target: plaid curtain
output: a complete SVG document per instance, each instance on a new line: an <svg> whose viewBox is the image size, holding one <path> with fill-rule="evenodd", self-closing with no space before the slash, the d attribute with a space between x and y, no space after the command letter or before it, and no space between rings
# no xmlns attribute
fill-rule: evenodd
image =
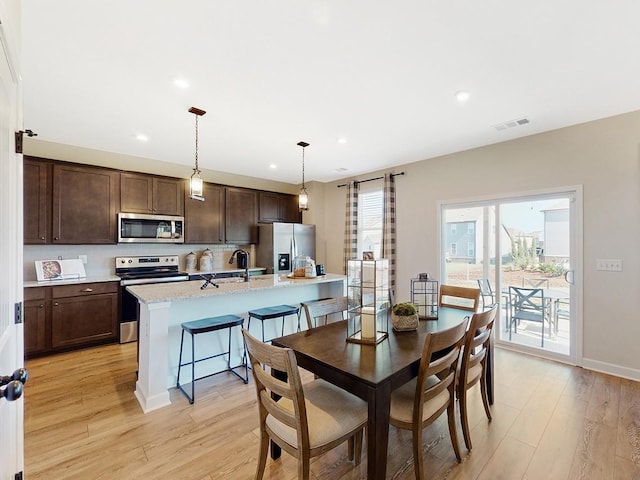
<svg viewBox="0 0 640 480"><path fill-rule="evenodd" d="M359 182L352 181L347 185L346 192L346 212L344 236L344 246L343 250L344 256L344 261L343 266L345 275L347 272L347 262L348 260L357 258L358 219Z"/></svg>
<svg viewBox="0 0 640 480"><path fill-rule="evenodd" d="M388 259L389 263L389 282L391 291L395 290L396 275L396 201L395 178L390 174L385 174L384 178L383 201L383 219L382 258Z"/></svg>

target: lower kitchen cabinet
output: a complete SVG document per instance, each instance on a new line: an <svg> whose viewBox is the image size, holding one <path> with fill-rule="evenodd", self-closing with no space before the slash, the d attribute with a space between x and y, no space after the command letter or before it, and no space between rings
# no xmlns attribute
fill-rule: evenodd
<svg viewBox="0 0 640 480"><path fill-rule="evenodd" d="M118 321L119 283L115 282L93 283L40 287L25 289L24 327L25 335L25 353L27 357L82 348L94 345L117 342L118 336Z"/></svg>
<svg viewBox="0 0 640 480"><path fill-rule="evenodd" d="M24 333L24 344L25 354L27 357L46 352L50 349L50 323L46 321L49 313L47 294L47 288L27 288L24 293L24 307L23 311Z"/></svg>

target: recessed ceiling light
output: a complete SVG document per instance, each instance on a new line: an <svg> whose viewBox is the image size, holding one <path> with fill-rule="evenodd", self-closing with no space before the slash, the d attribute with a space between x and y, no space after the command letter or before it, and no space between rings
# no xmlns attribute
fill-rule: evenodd
<svg viewBox="0 0 640 480"><path fill-rule="evenodd" d="M174 80L174 85L178 87L179 88L185 89L190 87L190 84L184 79L178 78Z"/></svg>
<svg viewBox="0 0 640 480"><path fill-rule="evenodd" d="M465 102L469 99L470 95L471 94L467 91L463 90L458 90L455 94L456 99L461 103Z"/></svg>
<svg viewBox="0 0 640 480"><path fill-rule="evenodd" d="M273 164L270 164L269 167L271 169L277 169L277 165Z"/></svg>
<svg viewBox="0 0 640 480"><path fill-rule="evenodd" d="M342 138L338 138L337 142L340 144L346 144L348 139L340 137Z"/></svg>
<svg viewBox="0 0 640 480"><path fill-rule="evenodd" d="M136 139L142 142L145 142L149 140L147 136L142 134L138 134L137 136L136 134Z"/></svg>

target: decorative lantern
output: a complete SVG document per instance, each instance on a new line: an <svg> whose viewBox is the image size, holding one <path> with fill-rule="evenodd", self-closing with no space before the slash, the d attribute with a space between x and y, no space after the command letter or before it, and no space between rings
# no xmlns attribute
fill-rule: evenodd
<svg viewBox="0 0 640 480"><path fill-rule="evenodd" d="M416 307L418 311L419 320L429 320L438 318L438 311L439 293L438 282L425 273L418 275L418 278L411 278L411 301Z"/></svg>
<svg viewBox="0 0 640 480"><path fill-rule="evenodd" d="M346 340L349 342L375 345L388 337L389 312L391 307L389 300L389 268L387 258L377 260L348 260L347 282L348 298L350 308Z"/></svg>

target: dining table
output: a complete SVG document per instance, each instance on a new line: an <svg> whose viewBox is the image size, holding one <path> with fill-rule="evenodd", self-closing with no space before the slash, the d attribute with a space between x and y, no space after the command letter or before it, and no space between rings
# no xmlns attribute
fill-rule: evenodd
<svg viewBox="0 0 640 480"><path fill-rule="evenodd" d="M447 307L439 307L437 320L420 320L416 331L389 331L386 339L375 345L346 342L349 320L343 320L293 334L273 339L273 345L292 349L295 353L298 366L335 385L340 387L368 402L367 444L367 479L384 479L386 474L391 393L417 375L424 344L428 334L456 326L472 314L468 311ZM490 403L493 403L493 346L491 342L487 364L487 384ZM271 442L271 456L275 459L280 457L280 447ZM272 371L273 375L285 380L287 375L282 372Z"/></svg>

